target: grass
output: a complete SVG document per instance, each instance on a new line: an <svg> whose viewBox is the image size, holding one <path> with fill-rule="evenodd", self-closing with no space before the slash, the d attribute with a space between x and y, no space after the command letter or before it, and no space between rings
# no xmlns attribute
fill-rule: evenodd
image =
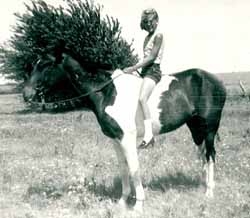
<svg viewBox="0 0 250 218"><path fill-rule="evenodd" d="M221 142L217 142L216 185L214 199L206 199L204 184L201 178L201 164L197 159L195 149L189 132L185 126L174 132L157 137L156 146L150 149L139 151L141 174L146 195L144 215L136 215L129 211L122 211L115 203L121 193L121 184L116 157L113 149L111 140L103 136L94 116L91 112L75 111L57 114L33 112L26 109L21 96L17 94L7 95L1 94L0 100L0 218L38 218L42 217L69 218L89 217L94 218L111 218L134 217L161 218L165 217L174 218L206 218L250 218L250 125L250 104L246 99L240 98L227 101L221 124L220 133ZM133 204L134 198L129 200Z"/></svg>
<svg viewBox="0 0 250 218"><path fill-rule="evenodd" d="M15 94L19 92L20 92L20 88L17 84L13 83L8 83L10 84L0 84L0 94Z"/></svg>

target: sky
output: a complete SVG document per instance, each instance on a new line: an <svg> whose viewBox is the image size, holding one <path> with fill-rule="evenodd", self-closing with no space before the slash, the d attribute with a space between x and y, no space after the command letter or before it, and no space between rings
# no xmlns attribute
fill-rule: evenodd
<svg viewBox="0 0 250 218"><path fill-rule="evenodd" d="M250 0L150 0L128 0L124 1L114 0L91 0L95 3L99 3L103 6L102 13L118 19L122 27L122 36L129 42L133 42L134 47L137 54L142 58L142 45L146 33L140 29L140 18L142 10L149 7L153 7L159 12L159 30L164 34L165 48L164 59L162 64L162 68L165 73L171 73L190 68L200 68L214 73L227 72L250 71ZM25 8L23 2L30 3L30 0L9 0L0 2L0 44L9 39L12 33L11 28L16 22L14 12L23 13ZM44 0L49 3L55 6L66 4L61 0Z"/></svg>

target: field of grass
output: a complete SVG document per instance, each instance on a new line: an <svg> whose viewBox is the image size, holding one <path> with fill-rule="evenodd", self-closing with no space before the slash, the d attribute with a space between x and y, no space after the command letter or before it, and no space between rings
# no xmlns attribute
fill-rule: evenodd
<svg viewBox="0 0 250 218"><path fill-rule="evenodd" d="M237 99L239 95L243 95L243 92L241 87L240 86L240 81L245 89L246 95L250 96L250 72L236 72L234 73L221 73L216 75L223 81L226 86L228 90L228 98L235 99Z"/></svg>
<svg viewBox="0 0 250 218"><path fill-rule="evenodd" d="M0 83L0 94L11 94L18 93L19 91L19 86L18 88L17 84L13 83L9 84L3 84L1 85Z"/></svg>
<svg viewBox="0 0 250 218"><path fill-rule="evenodd" d="M197 158L194 145L188 130L185 126L174 132L157 137L155 147L139 151L139 156L142 178L146 196L143 215L136 215L131 211L122 211L115 203L121 193L121 183L119 177L118 165L111 140L104 136L91 112L73 111L65 113L46 113L32 112L26 108L20 94L0 95L0 218L53 218L113 218L134 217L161 218L250 218L250 102L242 98L227 101L223 115L220 131L221 141L216 143L217 153L215 177L216 182L215 195L213 199L206 198L204 184L201 178L201 164ZM129 201L133 204L133 196Z"/></svg>

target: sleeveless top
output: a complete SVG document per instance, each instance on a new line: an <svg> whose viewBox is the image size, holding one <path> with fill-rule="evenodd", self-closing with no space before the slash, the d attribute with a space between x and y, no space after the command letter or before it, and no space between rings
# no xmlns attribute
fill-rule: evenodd
<svg viewBox="0 0 250 218"><path fill-rule="evenodd" d="M155 32L151 37L147 43L144 49L143 48L144 58L145 58L149 56L152 50L153 49L155 36L160 32L156 31ZM162 43L156 58L153 63L160 64L163 57L164 43L164 39L163 37Z"/></svg>

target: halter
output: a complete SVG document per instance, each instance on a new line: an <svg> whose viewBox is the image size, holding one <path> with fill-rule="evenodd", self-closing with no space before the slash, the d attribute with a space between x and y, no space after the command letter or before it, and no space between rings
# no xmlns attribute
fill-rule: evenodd
<svg viewBox="0 0 250 218"><path fill-rule="evenodd" d="M31 105L42 107L44 110L47 106L47 108L53 109L55 104L58 105L62 105L68 103L66 102L70 102L71 105L72 103L72 102L80 99L81 98L86 97L92 94L100 91L112 82L117 78L123 74L119 74L113 77L109 80L99 87L95 89L83 94L76 97L70 98L65 100L61 100L47 103L45 101L43 93L39 94L41 96L42 100L41 102L34 101L30 101L28 102L32 104Z"/></svg>

